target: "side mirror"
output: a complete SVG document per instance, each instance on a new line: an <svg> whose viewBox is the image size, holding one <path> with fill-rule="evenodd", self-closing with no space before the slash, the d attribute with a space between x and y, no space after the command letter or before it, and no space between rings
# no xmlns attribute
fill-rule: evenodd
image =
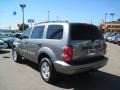
<svg viewBox="0 0 120 90"><path fill-rule="evenodd" d="M21 39L22 39L22 35L18 34L14 37Z"/></svg>
<svg viewBox="0 0 120 90"><path fill-rule="evenodd" d="M20 38L18 39L22 39L22 35L18 37Z"/></svg>

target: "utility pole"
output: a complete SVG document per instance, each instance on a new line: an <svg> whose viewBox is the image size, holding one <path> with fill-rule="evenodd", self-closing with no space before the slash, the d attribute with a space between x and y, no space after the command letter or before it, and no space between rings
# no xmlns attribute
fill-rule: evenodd
<svg viewBox="0 0 120 90"><path fill-rule="evenodd" d="M112 17L111 20L111 32L112 30L113 18L115 14L114 13L110 13L111 17Z"/></svg>
<svg viewBox="0 0 120 90"><path fill-rule="evenodd" d="M9 26L9 33L11 30L11 26Z"/></svg>
<svg viewBox="0 0 120 90"><path fill-rule="evenodd" d="M57 17L57 22L58 20L58 15Z"/></svg>
<svg viewBox="0 0 120 90"><path fill-rule="evenodd" d="M24 8L27 6L24 4L20 4L20 6L22 9L22 13L23 25L23 32L24 30Z"/></svg>
<svg viewBox="0 0 120 90"><path fill-rule="evenodd" d="M48 22L50 19L50 11L48 9Z"/></svg>

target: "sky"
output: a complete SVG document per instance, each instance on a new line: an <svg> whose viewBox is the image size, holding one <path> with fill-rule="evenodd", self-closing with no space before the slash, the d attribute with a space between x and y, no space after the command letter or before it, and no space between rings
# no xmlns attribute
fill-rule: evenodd
<svg viewBox="0 0 120 90"><path fill-rule="evenodd" d="M58 16L58 20L67 20L71 22L79 22L88 23L92 23L96 25L97 25L100 23L101 19L105 20L105 13L109 13L108 14L106 18L107 21L111 21L111 18L110 13L114 13L114 20L118 20L116 19L120 18L120 0L0 0L0 29L9 29L10 26L12 30L13 29L17 29L17 24L21 24L22 22L22 9L20 8L20 4L26 4L25 11L25 23L28 24L28 19L34 19L35 21L35 23L42 22L48 20L48 11L50 11L49 16L50 14L50 20L57 20L57 16ZM16 15L13 14L13 12L16 12Z"/></svg>

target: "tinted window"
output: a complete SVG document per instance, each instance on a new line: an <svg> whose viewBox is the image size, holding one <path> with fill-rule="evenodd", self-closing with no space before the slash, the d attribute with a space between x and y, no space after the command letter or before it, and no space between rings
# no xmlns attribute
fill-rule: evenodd
<svg viewBox="0 0 120 90"><path fill-rule="evenodd" d="M42 38L44 29L44 26L39 26L35 27L32 33L31 39L32 38L34 39L38 39Z"/></svg>
<svg viewBox="0 0 120 90"><path fill-rule="evenodd" d="M92 25L82 24L71 24L71 39L74 40L90 40L103 39L103 35L102 34L98 28L98 27Z"/></svg>
<svg viewBox="0 0 120 90"><path fill-rule="evenodd" d="M25 39L29 38L30 33L32 28L29 28L25 30L22 36L23 39Z"/></svg>
<svg viewBox="0 0 120 90"><path fill-rule="evenodd" d="M63 26L61 25L49 25L48 27L47 34L46 38L49 39L62 39L63 35Z"/></svg>

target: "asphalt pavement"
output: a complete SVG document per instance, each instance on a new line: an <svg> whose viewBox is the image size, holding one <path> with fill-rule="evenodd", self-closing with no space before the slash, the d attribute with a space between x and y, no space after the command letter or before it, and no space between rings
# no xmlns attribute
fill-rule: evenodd
<svg viewBox="0 0 120 90"><path fill-rule="evenodd" d="M39 73L37 65L27 60L22 61L24 62L19 63L15 63L12 58L11 51L10 49L5 49L1 51L0 52L0 90L120 90L120 46L119 46L115 44L107 43L107 53L106 55L109 59L108 63L105 67L101 68L98 72L92 73L88 74L90 75L84 74L73 75L69 76L65 75L61 75L57 81L51 84L49 84L43 81Z"/></svg>

